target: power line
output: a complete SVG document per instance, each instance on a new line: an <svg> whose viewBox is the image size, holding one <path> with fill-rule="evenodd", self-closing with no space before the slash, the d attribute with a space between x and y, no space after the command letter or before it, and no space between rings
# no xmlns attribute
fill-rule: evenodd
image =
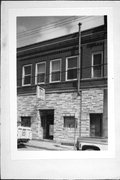
<svg viewBox="0 0 120 180"><path fill-rule="evenodd" d="M40 28L36 30L31 31L27 33L27 31L21 34L17 34L19 35L16 37L20 38L30 36L34 34L37 35L34 33L40 33L44 31L52 30L55 31L57 27L58 28L61 28L59 27L64 26L72 22L75 22L77 20L78 22L79 18L81 20L83 20L79 17L75 18L74 19L63 22L61 22L57 24L52 25L51 27L47 27L45 26L42 28ZM88 18L89 17L85 17L84 19Z"/></svg>
<svg viewBox="0 0 120 180"><path fill-rule="evenodd" d="M28 30L24 31L20 33L18 33L18 37L19 36L23 34L24 36L25 33L29 33L27 34L34 32L42 30L43 32L44 29L48 29L48 30L52 28L54 28L54 26L58 26L68 22L74 21L75 20L80 18L82 17L78 17L72 16L72 19L71 17L63 19L60 21L60 19L58 23L58 21L51 23L50 23L47 25L45 25L41 27L41 26Z"/></svg>
<svg viewBox="0 0 120 180"><path fill-rule="evenodd" d="M58 22L58 21L53 22L49 23L45 24L47 25L38 26L34 28L32 28L28 30L26 30L22 32L18 33L18 35L21 34L23 34L27 32L31 32L35 30L39 30L45 28L47 28L48 26L48 28L54 25L54 24L59 24L60 22L64 21L63 22L68 19L71 19L69 18L65 18L61 20L59 20L59 23Z"/></svg>
<svg viewBox="0 0 120 180"><path fill-rule="evenodd" d="M82 73L82 70L86 69L86 70L90 69L94 67L98 67L98 66L102 68L103 66L103 68L107 67L107 63L103 63L105 64L100 64L92 66L87 66L79 68L76 68L76 70L80 70ZM52 75L52 71L51 73L42 73L45 74L46 78ZM65 70L61 72L60 70L60 74L66 74L64 73L68 72L68 70ZM20 81L25 78L17 78L17 81ZM38 77L36 76L31 76L31 79L36 78ZM102 77L104 77L103 75Z"/></svg>
<svg viewBox="0 0 120 180"><path fill-rule="evenodd" d="M22 34L22 36L17 36L18 39L21 39L22 42L22 38L26 39L29 38L29 36L31 36L35 38L38 37L37 33L40 33L43 32L43 30L40 30L38 32L35 33L35 32L33 32L30 34L30 33L29 34ZM69 21L68 23L62 24L60 26L54 26L53 28L47 29L46 30L49 30L52 29L52 32L49 31L49 34L54 32L54 31L56 31L56 28L60 28L62 26L70 23L71 21ZM76 18L77 21L79 21L79 19L82 19L79 17L79 18ZM87 19L88 17L84 17L84 19ZM88 22L89 20L86 21L84 22ZM72 20L72 21L75 21L75 20ZM90 16L89 16L90 17ZM91 17L92 17L92 16ZM45 31L45 30L44 30ZM23 40L24 41L24 40Z"/></svg>

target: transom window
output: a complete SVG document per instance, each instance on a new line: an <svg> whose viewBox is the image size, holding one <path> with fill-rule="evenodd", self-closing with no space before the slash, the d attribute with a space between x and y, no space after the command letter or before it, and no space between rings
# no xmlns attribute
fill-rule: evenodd
<svg viewBox="0 0 120 180"><path fill-rule="evenodd" d="M70 57L65 60L67 60L66 63L66 80L76 80L77 78L77 65L78 57L76 56L72 57Z"/></svg>
<svg viewBox="0 0 120 180"><path fill-rule="evenodd" d="M22 85L25 85L23 86L27 85L31 85L32 69L32 65L27 65L23 66L23 72Z"/></svg>
<svg viewBox="0 0 120 180"><path fill-rule="evenodd" d="M51 71L50 76L50 82L59 82L61 79L61 59L56 59L58 60L52 60L50 63L50 73Z"/></svg>
<svg viewBox="0 0 120 180"><path fill-rule="evenodd" d="M36 84L41 83L45 83L46 71L46 63L45 62L41 62L41 63L36 64Z"/></svg>
<svg viewBox="0 0 120 180"><path fill-rule="evenodd" d="M103 56L102 52L96 52L98 53L93 53L92 56L92 69L91 73L92 71L91 77L92 75L92 78L98 77L102 77L102 60L103 62L102 58L103 60Z"/></svg>
<svg viewBox="0 0 120 180"><path fill-rule="evenodd" d="M75 128L76 124L75 126L75 117L73 116L65 116L64 119L64 127L69 128Z"/></svg>

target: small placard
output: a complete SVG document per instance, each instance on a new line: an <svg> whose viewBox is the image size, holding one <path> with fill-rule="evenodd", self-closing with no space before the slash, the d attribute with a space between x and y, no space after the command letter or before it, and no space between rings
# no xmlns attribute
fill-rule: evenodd
<svg viewBox="0 0 120 180"><path fill-rule="evenodd" d="M39 98L44 101L45 101L45 89L39 86L37 86L37 98Z"/></svg>

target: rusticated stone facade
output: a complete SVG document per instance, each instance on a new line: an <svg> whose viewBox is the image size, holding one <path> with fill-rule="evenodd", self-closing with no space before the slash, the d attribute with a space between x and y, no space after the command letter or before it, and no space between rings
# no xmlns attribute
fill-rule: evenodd
<svg viewBox="0 0 120 180"><path fill-rule="evenodd" d="M82 91L82 105L81 122L81 135L84 136L89 136L90 134L90 114L93 113L103 113L103 96L104 94L103 89L88 89L90 90L86 90Z"/></svg>
<svg viewBox="0 0 120 180"><path fill-rule="evenodd" d="M82 96L78 96L77 92L51 93L46 93L45 97L45 101L41 100L35 95L24 95L18 96L18 121L20 122L22 116L30 116L31 118L31 124L33 135L33 139L43 139L43 128L41 124L41 121L40 110L54 109L54 132L53 139L58 142L63 142L65 141L70 142L68 141L73 142L75 137L79 136L80 131L82 136L89 136L90 132L90 118L89 114L92 113L103 113L103 89L89 89L87 90L82 90ZM77 122L77 125L76 132L74 128L68 128L64 127L64 116L74 116ZM80 114L81 112L81 123L80 120ZM81 97L82 97L82 101L81 102ZM81 105L82 103L82 107L80 107ZM81 108L82 110L80 113Z"/></svg>

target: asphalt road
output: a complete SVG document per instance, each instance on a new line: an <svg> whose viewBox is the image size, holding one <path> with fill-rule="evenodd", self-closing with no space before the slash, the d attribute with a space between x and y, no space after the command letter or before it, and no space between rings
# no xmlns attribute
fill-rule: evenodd
<svg viewBox="0 0 120 180"><path fill-rule="evenodd" d="M73 146L68 146L59 144L51 141L52 142L40 141L36 140L32 140L27 143L22 144L18 146L18 150L29 151L29 150L32 151L30 150L37 151L44 151L42 150L47 151L51 150L54 151L70 151L72 150L73 152L74 148Z"/></svg>

